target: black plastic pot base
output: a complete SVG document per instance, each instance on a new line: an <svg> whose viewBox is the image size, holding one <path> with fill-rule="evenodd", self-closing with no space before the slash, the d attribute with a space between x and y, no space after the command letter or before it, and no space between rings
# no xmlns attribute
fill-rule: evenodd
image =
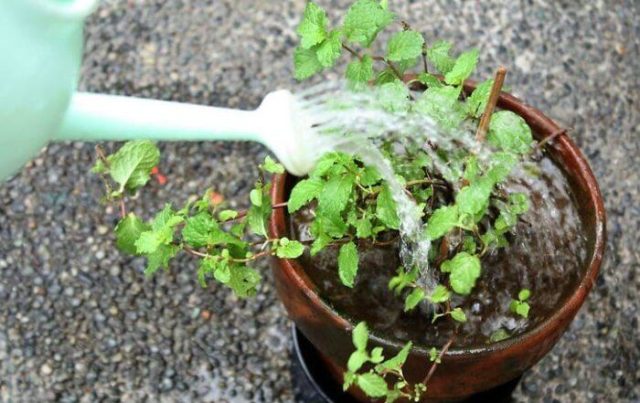
<svg viewBox="0 0 640 403"><path fill-rule="evenodd" d="M296 402L305 403L358 403L355 399L342 391L341 385L335 383L328 374L322 363L315 348L293 324L292 327L293 348L291 354L291 363L290 367ZM512 401L511 395L520 382L521 377L490 390L473 396L464 402L470 403L508 403Z"/></svg>

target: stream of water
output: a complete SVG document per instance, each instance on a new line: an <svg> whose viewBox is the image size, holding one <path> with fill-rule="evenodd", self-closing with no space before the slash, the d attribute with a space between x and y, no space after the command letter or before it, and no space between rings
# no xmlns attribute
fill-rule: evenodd
<svg viewBox="0 0 640 403"><path fill-rule="evenodd" d="M429 269L428 258L431 242L425 235L425 227L418 207L397 178L391 163L385 158L379 147L382 140L392 137L401 145L412 145L420 147L432 160L432 169L447 179L453 175L453 170L461 168L448 165L435 150L453 151L458 150L475 154L480 162L486 162L491 154L487 146L475 141L475 127L468 126L453 130L443 130L432 120L421 114L409 112L390 112L384 109L376 88L353 92L338 84L323 84L303 91L299 96L302 107L313 115L319 135L311 144L315 159L329 151L341 151L358 156L365 164L375 167L388 184L397 206L397 212L401 223L400 257L404 268L418 267L420 275L419 283L428 295L437 283L436 274ZM536 225L545 228L558 227L554 221L558 216L557 209L549 192L549 187L522 168L535 165L527 161L514 170L504 185L507 190L523 192L530 196L534 191L544 196L538 198L536 207L548 213L536 217ZM553 244L544 252L553 255ZM450 181L455 188L458 181Z"/></svg>

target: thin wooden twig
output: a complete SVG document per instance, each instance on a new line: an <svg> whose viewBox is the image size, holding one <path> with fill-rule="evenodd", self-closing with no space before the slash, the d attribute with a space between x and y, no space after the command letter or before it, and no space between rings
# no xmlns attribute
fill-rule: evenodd
<svg viewBox="0 0 640 403"><path fill-rule="evenodd" d="M436 369L438 365L438 361L442 361L441 360L444 355L448 350L454 341L455 339L455 334L445 345L439 353L438 357L437 358L433 363L428 373L422 382L422 384L427 385L430 380L435 372Z"/></svg>
<svg viewBox="0 0 640 403"><path fill-rule="evenodd" d="M480 142L484 141L487 133L492 114L496 106L504 81L507 72L506 68L501 66L497 70L488 101L478 127L476 134L476 140Z"/></svg>

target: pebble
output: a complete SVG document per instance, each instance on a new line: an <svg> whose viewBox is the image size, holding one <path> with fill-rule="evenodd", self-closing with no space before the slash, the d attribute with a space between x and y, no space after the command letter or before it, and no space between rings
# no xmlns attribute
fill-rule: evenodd
<svg viewBox="0 0 640 403"><path fill-rule="evenodd" d="M292 402L293 394L289 372L289 322L275 293L267 265L259 266L266 279L259 298L240 302L223 286L198 287L195 261L187 256L177 256L169 270L148 278L143 275L145 260L122 255L114 248L112 230L118 218L118 209L99 203L103 190L99 179L89 171L94 162L94 144L62 143L49 145L33 162L0 188L0 328L0 380L15 379L15 373L32 374L19 379L23 401L135 401ZM637 274L640 213L640 173L636 166L640 148L639 80L640 13L638 1L471 1L454 0L447 2L393 2L394 11L426 35L428 43L438 38L452 40L457 51L477 46L482 49L477 78L490 76L498 63L508 66L507 84L518 95L572 129L571 134L589 160L601 186L608 214L609 244L600 278L574 323L548 356L532 368L514 394L515 401L640 401L640 347L637 342L640 278ZM296 42L295 30L304 2L227 0L214 1L114 0L104 1L88 21L80 90L248 109L255 108L267 92L277 88L301 88L292 78L291 56ZM166 202L179 204L211 187L236 209L247 205L247 192L257 176L256 166L267 154L263 146L240 143L162 143L161 171L169 180L163 187L154 181L138 196L127 201L128 209L149 218ZM352 0L317 0L341 13ZM0 385L0 401L7 401L4 384ZM104 143L106 150L114 150L116 143Z"/></svg>

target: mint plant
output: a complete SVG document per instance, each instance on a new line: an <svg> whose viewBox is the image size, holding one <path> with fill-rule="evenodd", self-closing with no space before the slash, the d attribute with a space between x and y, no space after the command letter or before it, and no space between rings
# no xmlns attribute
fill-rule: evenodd
<svg viewBox="0 0 640 403"><path fill-rule="evenodd" d="M506 71L501 68L495 78L481 82L467 98L463 93L463 84L472 74L480 58L477 49L454 55L452 43L428 39L392 14L386 1L358 0L348 9L341 24L332 27L324 9L309 1L297 30L301 41L294 54L295 77L302 81L336 65L342 57L349 57L344 76L354 92L373 86L384 109L394 113L416 113L429 117L446 131L477 125L476 139L492 150L487 158L481 158L472 151L438 149L430 144L414 144L388 137L380 147L405 188L418 205L426 228L424 234L433 244L429 265L439 271L440 283L429 293L420 285L417 267L399 267L387 286L404 302L404 311L411 311L426 301L436 307L430 321L451 320L461 326L472 313L463 311L461 302L472 293L483 271L483 257L509 244L509 236L531 203L525 193L507 193L503 185L512 170L534 151L531 129L519 115L503 110L493 113ZM225 285L242 298L254 295L262 277L252 264L260 258L271 256L291 260L308 253L313 256L328 248L337 248L338 275L344 287L355 287L359 274L359 249L366 245L375 247L397 242L400 223L390 188L375 168L366 165L359 156L330 151L317 162L315 169L293 187L287 203L272 206L266 174L283 174L284 168L268 156L260 167L261 174L249 195L250 207L247 211L232 210L210 189L198 200L177 208L169 204L148 220L126 211L127 198L145 185L159 160L158 148L148 141L133 141L108 157L100 148L94 171L105 179L106 200L120 205L121 219L115 229L117 247L125 253L147 257L147 276L169 266L171 259L181 252L199 259L197 279L204 286L213 280ZM420 400L433 370L424 382L410 386L401 370L413 346L409 342L393 357L385 360L381 348L367 349L368 331L365 323L361 323L352 331L355 350L348 362L344 387L356 385L372 398ZM269 217L273 208L286 208L291 215L308 208L313 211L310 242L270 237L267 230ZM522 289L508 308L516 315L528 318L530 290ZM372 51L379 32L394 29L381 55ZM444 346L430 350L434 370L454 339ZM502 329L492 334L488 342L497 342L511 336ZM434 152L448 169L439 169L432 158Z"/></svg>

